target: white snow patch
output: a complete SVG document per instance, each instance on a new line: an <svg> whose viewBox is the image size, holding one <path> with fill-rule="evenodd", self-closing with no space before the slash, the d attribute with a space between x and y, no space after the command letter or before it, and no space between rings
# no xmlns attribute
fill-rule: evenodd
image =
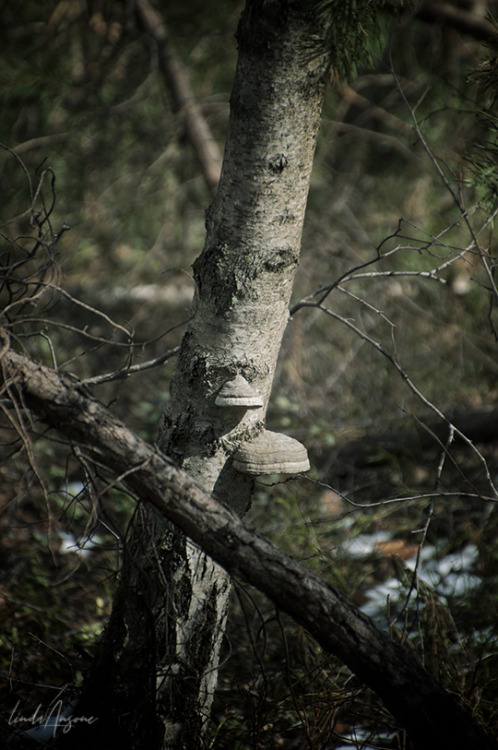
<svg viewBox="0 0 498 750"><path fill-rule="evenodd" d="M94 547L98 546L101 541L100 537L97 535L83 539L76 539L73 534L62 531L58 531L61 541L60 548L60 552L64 554L71 552L84 557L88 556Z"/></svg>

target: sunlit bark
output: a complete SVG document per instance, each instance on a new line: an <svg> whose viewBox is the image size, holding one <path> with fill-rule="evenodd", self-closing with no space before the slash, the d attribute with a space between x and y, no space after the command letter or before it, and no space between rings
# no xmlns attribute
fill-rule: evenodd
<svg viewBox="0 0 498 750"><path fill-rule="evenodd" d="M325 55L309 53L313 16L302 11L301 3L281 4L249 0L237 33L239 56L232 96L229 129L221 178L214 202L206 214L206 244L194 267L196 287L192 319L183 341L160 436L160 448L204 490L242 514L250 504L252 481L231 468L231 455L239 443L262 430L277 358L288 317L289 301L299 257L301 235L327 69ZM100 716L99 737L111 737L118 726L122 747L199 748L217 677L218 656L224 631L230 587L227 573L154 512L144 509L137 516L127 544L119 588L109 625L82 698L87 713ZM257 409L221 408L214 401L221 385L240 372L261 395L263 405Z"/></svg>

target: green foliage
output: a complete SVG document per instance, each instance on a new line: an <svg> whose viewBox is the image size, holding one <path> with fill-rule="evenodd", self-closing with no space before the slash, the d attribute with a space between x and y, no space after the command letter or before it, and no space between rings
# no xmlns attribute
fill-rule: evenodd
<svg viewBox="0 0 498 750"><path fill-rule="evenodd" d="M478 113L479 120L485 135L469 149L468 159L471 165L476 186L482 191L482 202L492 211L498 202L498 118L496 100L493 96L493 101ZM494 84L498 92L498 69L495 69Z"/></svg>
<svg viewBox="0 0 498 750"><path fill-rule="evenodd" d="M380 52L382 22L380 16L380 11L384 5L384 0L307 0L317 20L317 37L314 42L324 51L330 55L330 60L333 71L342 79L356 76L358 69L372 66L375 53Z"/></svg>
<svg viewBox="0 0 498 750"><path fill-rule="evenodd" d="M498 200L498 56L498 44L495 39L490 40L487 45L488 50L487 59L481 62L469 76L469 81L478 88L484 97L484 101L478 101L477 118L480 123L482 131L479 136L469 149L468 160L472 167L475 183L482 191L482 199L489 209L493 210ZM494 26L498 36L498 22L490 12L488 19Z"/></svg>

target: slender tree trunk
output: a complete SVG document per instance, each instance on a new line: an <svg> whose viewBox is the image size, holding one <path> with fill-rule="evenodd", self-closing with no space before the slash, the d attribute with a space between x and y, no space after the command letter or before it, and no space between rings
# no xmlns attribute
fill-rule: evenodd
<svg viewBox="0 0 498 750"><path fill-rule="evenodd" d="M232 469L231 456L238 444L262 430L280 345L288 319L289 300L299 256L301 234L328 63L322 55L309 55L310 17L300 9L300 3L273 3L262 0L248 0L237 34L239 58L231 101L230 125L219 189L206 218L207 235L204 249L194 266L196 286L192 320L184 337L160 436L160 448L205 491L242 515L250 504L253 481ZM121 581L107 630L78 711L98 717L95 743L105 748L111 739L127 748L185 748L198 750L211 705L231 586L227 573L152 510L139 509L126 548ZM214 404L219 387L240 373L262 397L263 406L253 409L223 408Z"/></svg>

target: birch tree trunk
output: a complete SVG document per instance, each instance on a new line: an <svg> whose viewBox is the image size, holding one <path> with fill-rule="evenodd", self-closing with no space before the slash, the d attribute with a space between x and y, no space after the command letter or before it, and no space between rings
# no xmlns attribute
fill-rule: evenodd
<svg viewBox="0 0 498 750"><path fill-rule="evenodd" d="M327 69L325 55L309 54L313 18L300 8L301 4L248 0L237 33L239 57L231 101L230 125L218 194L207 214L205 247L194 265L196 287L192 320L184 337L171 390L171 398L160 429L160 446L164 453L189 474L203 490L243 515L250 503L253 481L232 469L231 455L239 444L262 430L280 345L288 319L289 300L299 257L301 234ZM211 705L230 592L228 574L152 510L139 509L126 548L122 575L111 618L77 713L99 717L92 742L103 748L118 743L124 748L199 748ZM220 386L237 374L242 374L262 396L263 406L255 409L221 408L214 403Z"/></svg>

